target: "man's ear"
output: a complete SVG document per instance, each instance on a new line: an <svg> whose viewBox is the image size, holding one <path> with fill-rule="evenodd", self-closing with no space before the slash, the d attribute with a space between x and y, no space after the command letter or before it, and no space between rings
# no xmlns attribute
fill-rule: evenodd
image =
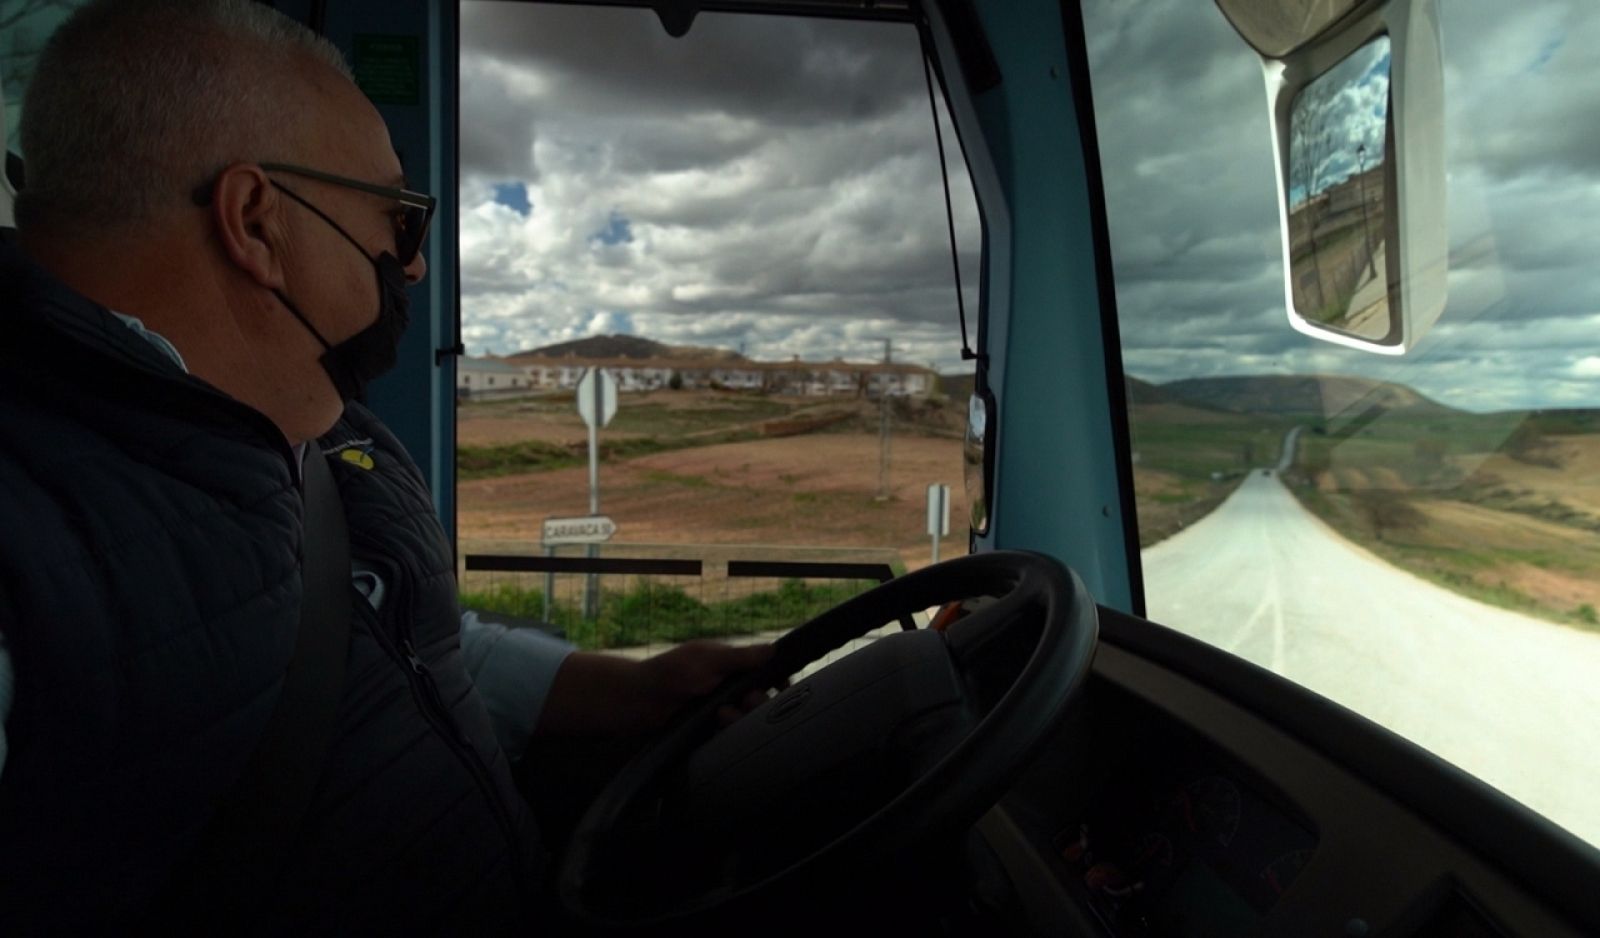
<svg viewBox="0 0 1600 938"><path fill-rule="evenodd" d="M212 189L212 217L225 252L239 270L269 289L282 289L284 285L281 251L282 242L282 198L258 165L241 163L229 166L220 173Z"/></svg>

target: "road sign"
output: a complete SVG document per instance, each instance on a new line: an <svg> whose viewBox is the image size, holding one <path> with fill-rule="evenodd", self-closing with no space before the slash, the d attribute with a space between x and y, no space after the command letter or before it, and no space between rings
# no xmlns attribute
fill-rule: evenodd
<svg viewBox="0 0 1600 938"><path fill-rule="evenodd" d="M934 536L945 536L949 534L950 507L949 502L950 486L938 483L927 486L928 534Z"/></svg>
<svg viewBox="0 0 1600 938"><path fill-rule="evenodd" d="M927 486L927 529L932 541L932 562L938 563L940 554L940 538L949 534L950 498L950 489L948 485L935 483Z"/></svg>
<svg viewBox="0 0 1600 938"><path fill-rule="evenodd" d="M617 410L618 388L615 378L606 370L598 368L589 368L579 382L576 391L577 411L589 427L604 427L611 421Z"/></svg>
<svg viewBox="0 0 1600 938"><path fill-rule="evenodd" d="M600 543L610 540L615 534L617 527L613 520L606 516L595 516L564 518L548 518L543 523L542 541L544 545L549 546L565 544L587 544Z"/></svg>

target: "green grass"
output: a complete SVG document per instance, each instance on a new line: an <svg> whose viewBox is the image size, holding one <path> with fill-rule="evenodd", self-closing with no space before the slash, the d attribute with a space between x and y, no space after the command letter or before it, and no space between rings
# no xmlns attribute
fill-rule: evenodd
<svg viewBox="0 0 1600 938"><path fill-rule="evenodd" d="M711 406L690 408L672 407L662 403L648 403L625 401L607 429L622 432L646 433L663 436L697 433L761 421L785 415L791 412L795 405L769 397L731 393Z"/></svg>
<svg viewBox="0 0 1600 938"><path fill-rule="evenodd" d="M551 624L563 630L568 641L586 650L628 647L651 643L674 643L700 638L719 638L790 629L875 585L857 581L814 585L798 579L784 580L777 589L732 599L706 603L692 597L683 588L642 579L626 591L602 590L596 620L584 620L579 602L557 600L551 608ZM462 592L460 600L467 608L533 619L543 618L544 597L541 589L504 584L486 590Z"/></svg>
<svg viewBox="0 0 1600 938"><path fill-rule="evenodd" d="M1391 471L1410 487L1436 487L1453 484L1461 478L1460 470L1450 463L1452 457L1493 452L1517 445L1518 428L1525 415L1517 412L1495 414L1444 413L1434 414L1381 413L1373 420L1312 422L1310 432L1301 434L1297 468L1310 474L1332 468Z"/></svg>
<svg viewBox="0 0 1600 938"><path fill-rule="evenodd" d="M1241 474L1255 468L1272 466L1278 461L1284 435L1294 424L1294 420L1260 415L1228 415L1200 423L1138 418L1137 412L1131 425L1134 449L1138 452L1140 467L1171 473L1191 481L1211 481L1214 473L1226 476Z"/></svg>
<svg viewBox="0 0 1600 938"><path fill-rule="evenodd" d="M1134 408L1130 425L1139 468L1175 475L1181 483L1179 490L1156 493L1135 492L1139 516L1138 533L1141 548L1151 546L1200 520L1232 493L1249 472L1278 463L1283 439L1296 420L1275 416L1202 412L1203 420L1190 421L1177 419L1162 409ZM1176 511L1154 511L1156 505Z"/></svg>
<svg viewBox="0 0 1600 938"><path fill-rule="evenodd" d="M1527 424L1532 430L1545 435L1567 435L1600 433L1600 409L1570 409L1551 411L1534 411L1529 414Z"/></svg>
<svg viewBox="0 0 1600 938"><path fill-rule="evenodd" d="M483 446L460 445L457 449L457 470L459 478L466 480L518 473L553 470L581 464L585 457L567 447L540 441L522 441L514 443Z"/></svg>
<svg viewBox="0 0 1600 938"><path fill-rule="evenodd" d="M1149 547L1179 532L1202 519L1217 507L1233 493L1246 477L1244 473L1234 473L1224 480L1189 483L1182 493L1165 493L1158 495L1136 494L1136 509L1138 513L1138 537L1141 548ZM1158 514L1147 509L1152 504L1175 506L1178 512Z"/></svg>

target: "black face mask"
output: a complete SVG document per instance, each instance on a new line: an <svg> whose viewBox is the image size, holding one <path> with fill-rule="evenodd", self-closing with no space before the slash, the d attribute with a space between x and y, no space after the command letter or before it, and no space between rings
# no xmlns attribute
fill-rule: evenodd
<svg viewBox="0 0 1600 938"><path fill-rule="evenodd" d="M279 189L309 209L342 235L373 265L377 276L379 296L379 309L376 322L336 345L330 344L280 289L274 291L277 297L326 349L320 361L344 403L363 399L368 383L395 367L399 341L410 322L410 307L404 268L393 253L386 251L374 259L340 226L316 207L279 184Z"/></svg>

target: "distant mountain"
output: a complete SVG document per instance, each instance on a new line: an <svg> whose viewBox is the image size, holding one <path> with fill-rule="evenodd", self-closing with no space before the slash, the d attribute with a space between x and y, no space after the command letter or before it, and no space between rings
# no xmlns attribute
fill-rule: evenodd
<svg viewBox="0 0 1600 938"><path fill-rule="evenodd" d="M1176 399L1161 388L1149 382L1130 376L1126 376L1126 401L1130 405L1173 403ZM940 374L939 385L941 392L953 399L969 397L973 393L975 382L974 374Z"/></svg>
<svg viewBox="0 0 1600 938"><path fill-rule="evenodd" d="M641 337L626 335L588 337L515 353L507 358L514 360L524 360L537 358L624 359L659 359L664 358L742 361L744 356L725 349L670 345Z"/></svg>
<svg viewBox="0 0 1600 938"><path fill-rule="evenodd" d="M1159 385L1157 389L1173 400L1188 404L1239 413L1314 414L1326 416L1364 412L1376 407L1386 411L1430 412L1447 413L1453 410L1403 385L1357 377L1325 375L1252 375L1186 379Z"/></svg>
<svg viewBox="0 0 1600 938"><path fill-rule="evenodd" d="M1169 403L1175 398L1155 384L1127 375L1125 379L1126 399L1129 405Z"/></svg>

